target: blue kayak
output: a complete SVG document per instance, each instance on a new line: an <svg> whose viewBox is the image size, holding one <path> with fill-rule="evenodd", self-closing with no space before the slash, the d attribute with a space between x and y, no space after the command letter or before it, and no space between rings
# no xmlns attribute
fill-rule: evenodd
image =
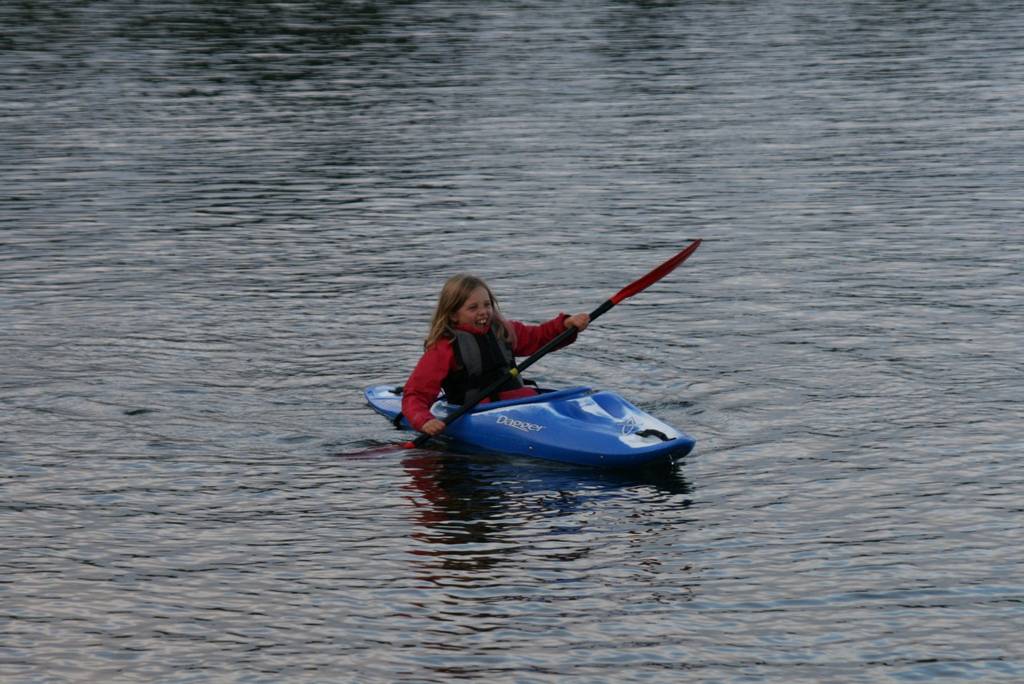
<svg viewBox="0 0 1024 684"><path fill-rule="evenodd" d="M695 444L695 439L644 412L615 393L582 387L573 387L519 399L480 404L447 427L442 436L455 448L466 451L498 453L533 457L578 465L606 468L632 468L673 462L689 453ZM369 387L364 393L367 401L374 410L393 421L401 410L401 397L393 384ZM440 399L431 407L432 414L441 419L459 408ZM403 417L402 428L412 429Z"/></svg>

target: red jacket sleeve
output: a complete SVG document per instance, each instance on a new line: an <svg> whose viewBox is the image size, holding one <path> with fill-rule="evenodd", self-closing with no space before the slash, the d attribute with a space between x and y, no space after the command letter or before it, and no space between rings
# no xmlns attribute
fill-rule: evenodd
<svg viewBox="0 0 1024 684"><path fill-rule="evenodd" d="M423 424L433 418L429 408L436 401L444 378L455 368L454 353L450 340L441 339L424 352L405 384L402 402L402 412L414 429L419 430Z"/></svg>
<svg viewBox="0 0 1024 684"><path fill-rule="evenodd" d="M562 313L552 319L539 325L529 325L516 321L509 321L515 333L516 343L513 351L516 356L528 356L534 353L565 330L565 319L569 318L567 314ZM566 342L557 348L561 348L575 341L576 332L566 340Z"/></svg>

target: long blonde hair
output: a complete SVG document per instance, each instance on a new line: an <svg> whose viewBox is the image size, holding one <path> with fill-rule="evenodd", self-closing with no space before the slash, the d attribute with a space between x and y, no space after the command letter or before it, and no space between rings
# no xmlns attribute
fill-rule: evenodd
<svg viewBox="0 0 1024 684"><path fill-rule="evenodd" d="M508 342L514 346L513 334L511 328L500 312L497 301L489 287L481 278L467 274L458 274L448 279L442 288L424 345L425 350L443 338L450 338L454 336L451 325L451 319L476 289L481 287L485 289L491 301L495 321L500 323L499 334Z"/></svg>

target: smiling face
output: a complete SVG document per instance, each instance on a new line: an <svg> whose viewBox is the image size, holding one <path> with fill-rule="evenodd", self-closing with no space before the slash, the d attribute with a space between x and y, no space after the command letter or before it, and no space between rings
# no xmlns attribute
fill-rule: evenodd
<svg viewBox="0 0 1024 684"><path fill-rule="evenodd" d="M451 323L455 326L468 326L484 332L490 327L494 314L493 304L490 293L486 287L481 286L474 289L462 305L451 317Z"/></svg>

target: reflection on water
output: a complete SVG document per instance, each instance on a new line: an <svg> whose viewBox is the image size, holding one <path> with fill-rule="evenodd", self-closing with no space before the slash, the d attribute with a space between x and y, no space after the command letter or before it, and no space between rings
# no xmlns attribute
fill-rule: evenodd
<svg viewBox="0 0 1024 684"><path fill-rule="evenodd" d="M685 509L690 505L688 484L677 469L669 466L652 470L629 473L605 472L499 457L476 458L449 454L418 451L402 461L410 482L403 487L416 514L414 538L434 546L424 547L415 552L438 562L441 569L457 575L464 572L486 570L502 563L519 564L524 561L517 557L532 550L523 547L524 526L552 527L562 539L570 543L570 551L564 556L554 553L551 560L581 559L587 555L588 548L571 545L572 533L586 533L585 524L572 522L581 516L595 499L614 498L629 490L633 496L656 498L662 507ZM466 554L461 547L473 550Z"/></svg>
<svg viewBox="0 0 1024 684"><path fill-rule="evenodd" d="M691 524L685 513L691 503L687 481L675 470L633 474L607 473L513 459L477 458L417 451L401 461L409 481L402 487L412 515L410 565L428 596L419 599L436 622L424 649L445 653L443 671L473 672L473 676L500 676L504 663L526 658L542 668L553 666L565 649L574 650L615 639L627 623L634 643L652 651L671 645L674 630L665 626L649 629L633 622L633 616L664 614L694 600L700 584L695 558L684 552L666 556L660 549L677 546L675 538ZM453 653L449 641L469 629L476 634L503 634L500 644L484 640ZM613 586L623 601L609 602L602 597ZM498 660L488 665L488 654Z"/></svg>

